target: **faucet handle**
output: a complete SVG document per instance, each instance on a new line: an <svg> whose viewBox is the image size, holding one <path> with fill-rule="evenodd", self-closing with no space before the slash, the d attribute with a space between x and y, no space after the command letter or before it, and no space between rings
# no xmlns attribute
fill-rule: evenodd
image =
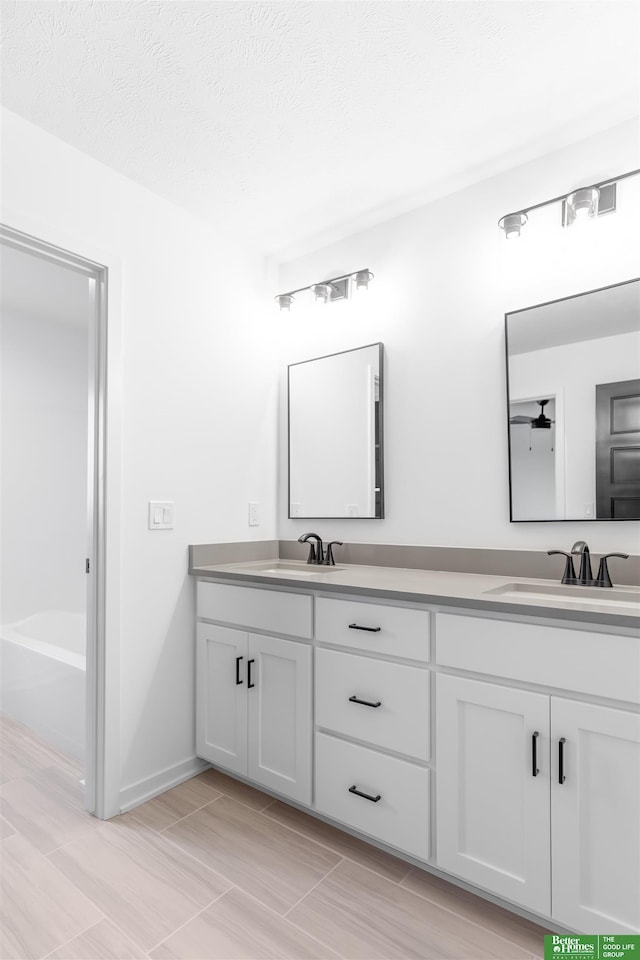
<svg viewBox="0 0 640 960"><path fill-rule="evenodd" d="M332 549L334 545L338 545L342 546L344 544L339 541L333 541L328 543L326 547L326 556L324 562L325 565L335 565Z"/></svg>
<svg viewBox="0 0 640 960"><path fill-rule="evenodd" d="M621 553L610 553L601 557L596 581L598 586L605 587L612 587L613 585L609 574L607 562L608 558L613 557L628 559L629 555Z"/></svg>
<svg viewBox="0 0 640 960"><path fill-rule="evenodd" d="M577 578L574 567L571 553L559 550L548 550L547 555L561 555L566 558L565 567L561 582L562 584L575 583Z"/></svg>

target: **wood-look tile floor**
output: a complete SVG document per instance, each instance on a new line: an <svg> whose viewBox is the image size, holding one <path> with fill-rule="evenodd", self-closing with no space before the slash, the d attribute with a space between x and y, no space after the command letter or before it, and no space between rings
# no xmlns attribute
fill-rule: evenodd
<svg viewBox="0 0 640 960"><path fill-rule="evenodd" d="M530 960L542 957L544 929L418 869L212 769L106 824L84 813L80 768L19 724L3 718L0 731L0 841L2 894L0 906L2 960L150 960L242 960L324 958L399 960Z"/></svg>

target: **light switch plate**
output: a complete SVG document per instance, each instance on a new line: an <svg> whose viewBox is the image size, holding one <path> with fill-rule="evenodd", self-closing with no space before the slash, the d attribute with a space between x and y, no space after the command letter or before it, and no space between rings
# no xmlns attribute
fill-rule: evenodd
<svg viewBox="0 0 640 960"><path fill-rule="evenodd" d="M171 501L148 501L148 527L150 530L173 529L174 525L174 513L175 503Z"/></svg>

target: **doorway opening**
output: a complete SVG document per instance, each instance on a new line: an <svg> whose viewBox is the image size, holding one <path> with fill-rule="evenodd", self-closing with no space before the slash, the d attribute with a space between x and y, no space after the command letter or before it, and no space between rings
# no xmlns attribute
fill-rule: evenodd
<svg viewBox="0 0 640 960"><path fill-rule="evenodd" d="M8 723L25 728L82 768L85 809L104 818L105 642L105 458L107 267L0 224L1 324L1 407L0 458L2 575L0 598L0 631L2 647L2 712Z"/></svg>

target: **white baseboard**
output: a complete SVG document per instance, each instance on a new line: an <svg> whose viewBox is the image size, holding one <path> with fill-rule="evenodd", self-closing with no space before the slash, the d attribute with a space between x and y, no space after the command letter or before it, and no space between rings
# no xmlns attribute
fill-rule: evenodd
<svg viewBox="0 0 640 960"><path fill-rule="evenodd" d="M120 814L125 813L142 803L191 778L209 767L209 763L196 757L192 757L160 772L124 788L120 792Z"/></svg>

